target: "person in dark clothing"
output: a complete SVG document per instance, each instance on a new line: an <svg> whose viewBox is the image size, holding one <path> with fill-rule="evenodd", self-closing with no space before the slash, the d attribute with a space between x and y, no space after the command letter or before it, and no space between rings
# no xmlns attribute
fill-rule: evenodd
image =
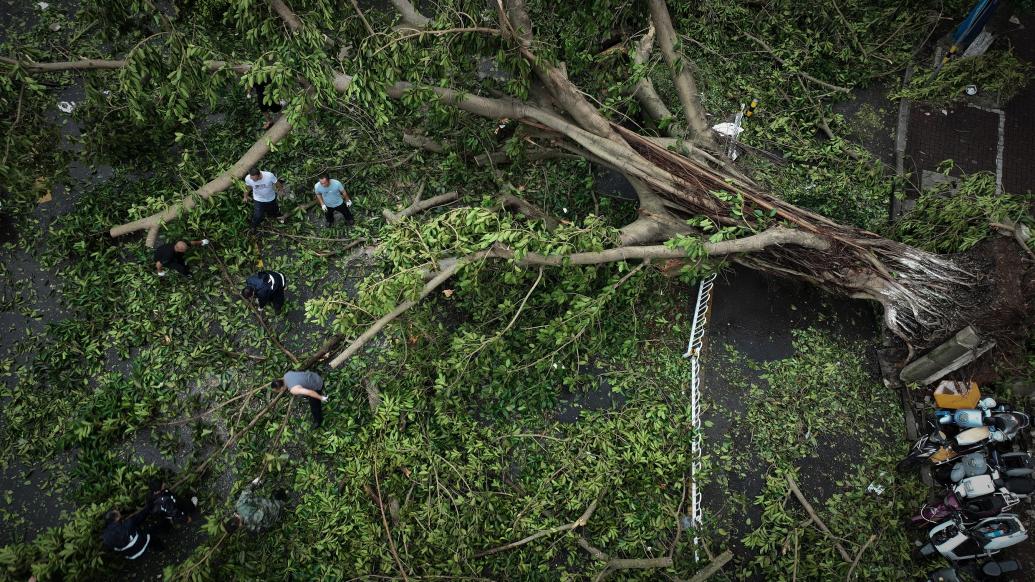
<svg viewBox="0 0 1035 582"><path fill-rule="evenodd" d="M118 510L111 510L105 515L106 524L102 534L102 544L108 549L118 553L129 560L135 560L141 557L149 548L156 551L160 549L157 539L153 539L149 532L142 530L141 526L151 513L153 508L153 503L150 499L148 503L143 509L125 518Z"/></svg>
<svg viewBox="0 0 1035 582"><path fill-rule="evenodd" d="M282 105L276 101L266 102L266 91L270 84L266 82L255 83L252 89L255 93L259 110L262 112L265 122L262 129L268 129L273 125L276 115L282 111Z"/></svg>
<svg viewBox="0 0 1035 582"><path fill-rule="evenodd" d="M192 495L189 499L177 497L163 481L157 479L150 482L151 494L153 505L153 514L168 520L169 525L178 523L187 524L191 523L198 512L197 508L198 498Z"/></svg>
<svg viewBox="0 0 1035 582"><path fill-rule="evenodd" d="M187 242L182 240L171 243L164 244L156 248L154 253L156 270L158 276L165 276L167 268L177 271L185 276L189 276L189 270L185 261L185 254L190 246L205 246L209 244L209 239L204 239Z"/></svg>
<svg viewBox="0 0 1035 582"><path fill-rule="evenodd" d="M271 303L279 315L285 302L286 279L283 274L275 271L260 271L247 279L246 284L241 294L248 300L256 298L258 302L258 307L261 311L266 305Z"/></svg>
<svg viewBox="0 0 1035 582"><path fill-rule="evenodd" d="M271 384L272 388L279 390L287 389L291 394L308 397L315 426L320 427L323 419L322 410L322 403L326 402L328 398L323 393L323 380L318 374L308 371L290 371L284 375L283 379L274 380Z"/></svg>

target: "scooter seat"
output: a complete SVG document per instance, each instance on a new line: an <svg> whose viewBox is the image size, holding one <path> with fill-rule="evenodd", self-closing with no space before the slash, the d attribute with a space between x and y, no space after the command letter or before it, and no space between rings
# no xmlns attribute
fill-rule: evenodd
<svg viewBox="0 0 1035 582"><path fill-rule="evenodd" d="M1015 478L1008 478L1003 482L1003 486L1009 491L1014 494L1028 496L1035 492L1035 479L1017 477Z"/></svg>
<svg viewBox="0 0 1035 582"><path fill-rule="evenodd" d="M1000 561L992 561L988 562L982 566L981 570L984 575L990 577L998 577L1008 573L1020 571L1020 564L1015 560L1002 560Z"/></svg>

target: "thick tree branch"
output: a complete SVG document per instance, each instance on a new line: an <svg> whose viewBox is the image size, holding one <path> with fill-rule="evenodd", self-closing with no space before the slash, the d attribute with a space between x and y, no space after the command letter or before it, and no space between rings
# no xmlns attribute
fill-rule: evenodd
<svg viewBox="0 0 1035 582"><path fill-rule="evenodd" d="M434 207L452 202L460 198L457 191L442 194L429 198L415 201L414 203L398 212L393 212L387 209L383 209L383 217L390 223L397 223L408 217Z"/></svg>
<svg viewBox="0 0 1035 582"><path fill-rule="evenodd" d="M484 259L514 259L516 255L512 250L498 245L489 249L458 258L447 258L439 261L440 270L430 274L430 279L423 287L416 298L404 301L369 327L340 354L331 361L330 366L336 369L356 353L390 323L426 297L450 278L463 266ZM613 248L597 252L574 253L569 255L544 255L530 252L515 260L515 265L528 266L596 265L630 260L686 258L685 251L659 245L638 247L634 246ZM775 227L758 234L733 240L704 244L705 253L709 256L720 256L761 251L773 246L794 245L823 250L829 247L829 243L821 237L804 232L781 227Z"/></svg>
<svg viewBox="0 0 1035 582"><path fill-rule="evenodd" d="M408 145L435 153L443 153L446 151L446 147L439 142L426 136L407 133L403 133L403 142Z"/></svg>
<svg viewBox="0 0 1035 582"><path fill-rule="evenodd" d="M659 124L664 120L669 120L668 125L664 128L665 133L674 137L685 134L685 129L681 124L674 120L674 116L657 92L649 75L645 75L633 88L631 93L638 101L648 116ZM641 66L646 66L650 54L652 50L655 38L655 28L652 24L648 31L638 43L632 55L634 63Z"/></svg>
<svg viewBox="0 0 1035 582"><path fill-rule="evenodd" d="M614 558L608 561L604 569L594 578L594 582L601 582L607 578L616 570L639 569L668 568L672 567L674 562L672 558L667 556L659 558L623 559Z"/></svg>
<svg viewBox="0 0 1035 582"><path fill-rule="evenodd" d="M76 61L42 62L20 61L6 57L0 57L0 62L8 65L19 66L29 72L38 72L43 73L52 72L101 70L118 70L126 67L129 62L125 59L110 60L98 59L84 59ZM231 70L240 74L246 73L251 69L251 64L235 64L217 60L206 60L203 67L212 72L223 70Z"/></svg>
<svg viewBox="0 0 1035 582"><path fill-rule="evenodd" d="M731 550L727 550L715 558L704 568L699 571L690 579L686 582L704 582L717 572L727 563L733 558L733 554Z"/></svg>
<svg viewBox="0 0 1035 582"><path fill-rule="evenodd" d="M281 18L285 23L291 32L296 33L302 29L302 23L291 9L285 4L283 0L270 0L271 6L274 10Z"/></svg>
<svg viewBox="0 0 1035 582"><path fill-rule="evenodd" d="M389 0L399 13L404 24L417 29L422 29L427 27L431 20L422 14L407 0Z"/></svg>
<svg viewBox="0 0 1035 582"><path fill-rule="evenodd" d="M535 55L531 50L532 38L532 26L523 0L508 0L504 11L502 7L502 0L497 0L500 4L500 16L502 27L518 45L522 54L532 67L537 76L564 110L568 112L582 128L601 137L617 142L621 141L612 129L609 121L601 115L597 109L588 102L581 92L567 77L561 70Z"/></svg>
<svg viewBox="0 0 1035 582"><path fill-rule="evenodd" d="M142 230L148 230L146 245L152 248L155 244L160 226L165 223L175 219L196 206L199 199L208 199L230 187L234 181L242 179L247 171L258 163L270 150L270 146L280 141L289 134L292 127L283 114L246 152L231 168L180 201L181 202L153 215L131 222L110 228L110 236L116 237Z"/></svg>
<svg viewBox="0 0 1035 582"><path fill-rule="evenodd" d="M338 368L353 355L359 351L362 347L379 333L389 323L397 318L426 297L456 273L467 262L463 260L456 260L435 274L431 280L422 288L416 299L404 301L390 312L380 318L355 340L340 354L333 359L329 365L333 368Z"/></svg>
<svg viewBox="0 0 1035 582"><path fill-rule="evenodd" d="M714 145L714 139L697 96L698 90L685 58L676 53L677 37L666 5L665 0L649 0L651 18L657 31L659 44L664 58L671 70L676 90L695 140L706 145Z"/></svg>
<svg viewBox="0 0 1035 582"><path fill-rule="evenodd" d="M522 198L511 194L504 194L499 197L501 207L505 209L522 215L530 219L543 221L545 228L552 233L559 225L560 221L537 206Z"/></svg>
<svg viewBox="0 0 1035 582"><path fill-rule="evenodd" d="M533 253L524 254L516 263L525 266L543 265L547 266L582 265L594 265L629 260L686 258L686 252L680 249L673 249L660 244L653 246L623 246L596 252L586 252L567 255L544 255ZM829 243L821 237L808 233L783 227L774 227L764 232L746 237L720 242L703 244L707 256L724 256L728 255L759 252L773 246L794 245L820 250L829 249ZM509 249L497 248L494 253L496 257L509 258L515 256Z"/></svg>

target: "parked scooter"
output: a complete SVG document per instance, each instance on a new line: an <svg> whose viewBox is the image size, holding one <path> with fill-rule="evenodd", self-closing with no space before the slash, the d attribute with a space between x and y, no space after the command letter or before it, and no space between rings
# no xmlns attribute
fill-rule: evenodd
<svg viewBox="0 0 1035 582"><path fill-rule="evenodd" d="M970 581L981 582L1007 579L1021 571L1020 562L1012 560L989 561L984 563L974 563L942 568L928 575L927 582L966 582Z"/></svg>
<svg viewBox="0 0 1035 582"><path fill-rule="evenodd" d="M992 416L986 422L986 426L972 428L962 431L954 437L949 437L939 429L921 438L914 445L909 455L897 464L897 470L904 472L918 465L925 460L935 465L946 463L962 455L984 449L985 445L1006 442L1015 437L1028 421L1027 416L1019 413L1005 413Z"/></svg>
<svg viewBox="0 0 1035 582"><path fill-rule="evenodd" d="M1006 416L1010 416L1023 428L1030 425L1030 417L1025 413L1012 410L1007 405L996 405L995 399L987 398L979 402L979 408L971 409L947 410L943 409L935 412L935 416L939 425L946 426L954 425L963 428L972 428L984 426L991 426L994 418Z"/></svg>
<svg viewBox="0 0 1035 582"><path fill-rule="evenodd" d="M910 525L919 527L925 524L939 523L955 515L959 516L963 524L971 524L984 518L996 516L1019 503L1020 498L1010 493L995 492L974 498L968 498L963 490L965 485L961 484L949 492L941 499L924 505L919 514L910 518Z"/></svg>
<svg viewBox="0 0 1035 582"><path fill-rule="evenodd" d="M967 478L986 474L991 470L998 470L1003 477L1028 477L1035 478L1035 460L1029 452L1019 452L1001 453L994 449L986 451L980 451L959 456L951 462L940 466L932 470L932 477L942 485L950 486Z"/></svg>
<svg viewBox="0 0 1035 582"><path fill-rule="evenodd" d="M920 548L920 556L927 557L939 554L953 562L990 556L1027 539L1028 535L1018 516L1014 514L1002 514L997 516L984 519L968 526L964 524L962 518L958 516L932 528L929 533L930 542Z"/></svg>

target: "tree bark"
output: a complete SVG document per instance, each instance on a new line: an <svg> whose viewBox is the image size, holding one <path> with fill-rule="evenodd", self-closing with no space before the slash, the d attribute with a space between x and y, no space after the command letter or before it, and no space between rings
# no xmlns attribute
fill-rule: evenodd
<svg viewBox="0 0 1035 582"><path fill-rule="evenodd" d="M683 135L685 131L683 124L679 123L657 92L648 74L646 75L633 87L632 94L640 104L647 115L657 123L666 120L670 120L664 131L668 135L675 137ZM646 66L650 54L652 50L655 38L655 28L652 24L648 31L638 43L632 57L634 63L641 66Z"/></svg>
<svg viewBox="0 0 1035 582"><path fill-rule="evenodd" d="M298 33L302 28L302 23L291 9L285 4L283 0L270 0L271 6L274 10L281 18L292 33Z"/></svg>
<svg viewBox="0 0 1035 582"><path fill-rule="evenodd" d="M704 111L699 102L696 84L689 70L689 64L684 57L676 52L677 38L666 4L664 0L649 0L649 7L653 24L656 29L663 57L671 70L676 91L695 140L705 145L714 146L714 138L705 118Z"/></svg>
<svg viewBox="0 0 1035 582"><path fill-rule="evenodd" d="M407 0L389 0L399 13L404 24L417 29L425 29L431 21L422 14Z"/></svg>
<svg viewBox="0 0 1035 582"><path fill-rule="evenodd" d="M426 199L416 201L409 206L398 212L393 212L387 209L383 209L383 217L390 223L397 223L408 217L434 207L449 203L457 200L460 197L457 191L442 194Z"/></svg>
<svg viewBox="0 0 1035 582"><path fill-rule="evenodd" d="M101 59L84 59L76 61L64 61L39 63L27 61L20 61L5 57L0 57L0 62L7 64L20 66L29 72L45 73L50 72L77 71L106 70L118 70L126 67L128 62L126 59L107 60ZM221 70L231 70L239 74L247 73L251 69L251 64L241 63L230 63L218 60L205 60L204 67L211 72L217 72Z"/></svg>

